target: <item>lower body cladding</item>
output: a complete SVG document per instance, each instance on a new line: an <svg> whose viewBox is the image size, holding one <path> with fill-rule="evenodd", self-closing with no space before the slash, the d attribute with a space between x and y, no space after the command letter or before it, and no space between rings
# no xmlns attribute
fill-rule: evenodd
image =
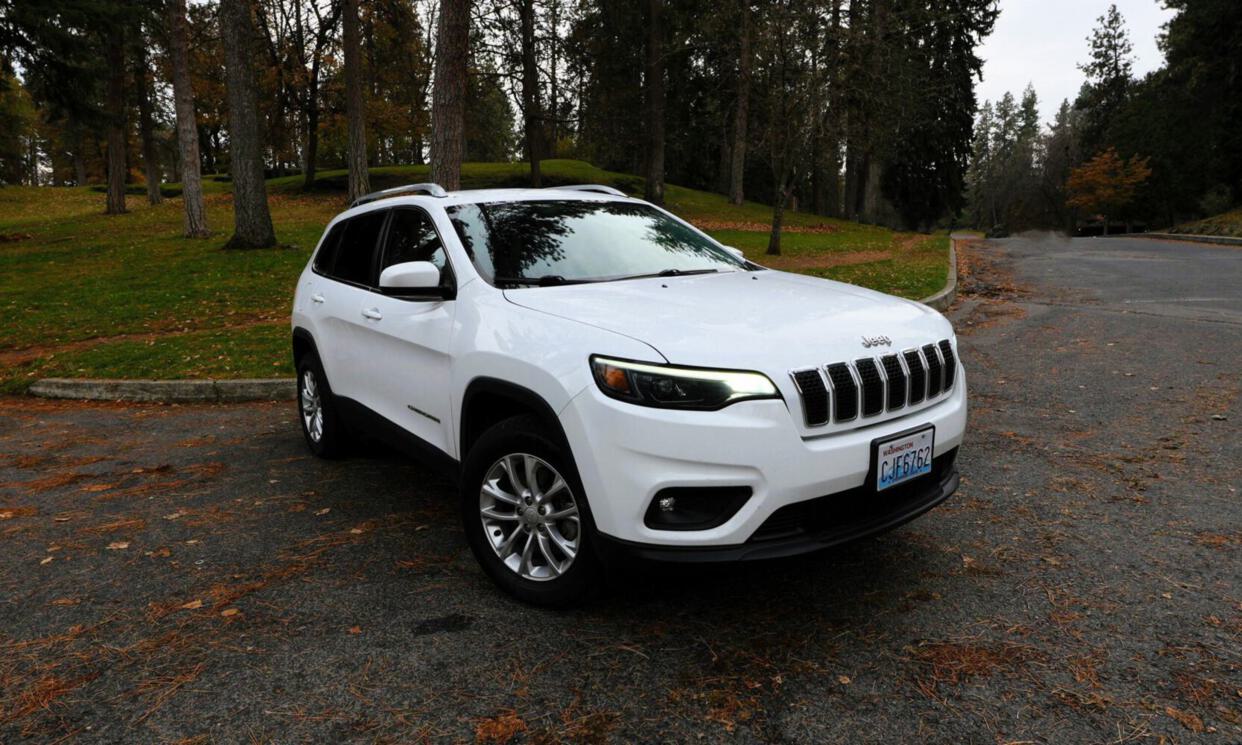
<svg viewBox="0 0 1242 745"><path fill-rule="evenodd" d="M948 498L959 484L955 460L966 426L966 381L960 370L953 392L934 404L894 419L817 437L803 438L785 402L778 400L744 401L714 412L680 411L636 406L604 397L593 385L576 396L560 414L599 535L601 552L662 561L729 561L780 557L812 551L888 530L914 518ZM928 472L878 492L873 469L875 443L931 425L934 429L933 461Z"/></svg>

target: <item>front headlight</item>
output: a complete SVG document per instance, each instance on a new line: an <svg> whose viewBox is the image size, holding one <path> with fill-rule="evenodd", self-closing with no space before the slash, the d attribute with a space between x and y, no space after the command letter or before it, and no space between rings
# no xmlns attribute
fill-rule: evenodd
<svg viewBox="0 0 1242 745"><path fill-rule="evenodd" d="M715 410L742 400L780 398L779 392L767 376L756 372L700 369L649 364L602 357L591 357L591 364L594 377L602 392L611 397L636 404L659 407L704 410Z"/></svg>

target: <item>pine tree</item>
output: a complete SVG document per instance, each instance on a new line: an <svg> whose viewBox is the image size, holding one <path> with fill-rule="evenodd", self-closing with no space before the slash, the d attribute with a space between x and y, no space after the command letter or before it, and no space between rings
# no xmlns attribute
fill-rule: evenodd
<svg viewBox="0 0 1242 745"><path fill-rule="evenodd" d="M1095 150L1104 146L1108 138L1108 131L1125 103L1132 84L1132 46L1124 20L1115 5L1110 5L1106 13L1097 19L1097 26L1088 39L1090 48L1089 61L1078 66L1088 77L1077 106L1088 111L1085 135L1090 149Z"/></svg>

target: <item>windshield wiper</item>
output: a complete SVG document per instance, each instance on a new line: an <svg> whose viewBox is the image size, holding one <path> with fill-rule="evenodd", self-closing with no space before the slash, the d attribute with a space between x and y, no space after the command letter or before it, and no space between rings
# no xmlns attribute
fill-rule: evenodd
<svg viewBox="0 0 1242 745"><path fill-rule="evenodd" d="M671 268L660 271L657 276L684 276L719 272L720 270L714 268L710 268L690 270L686 270Z"/></svg>
<svg viewBox="0 0 1242 745"><path fill-rule="evenodd" d="M713 273L717 273L721 270L715 268L695 269L690 270L682 269L671 268L652 273L622 276L613 278L617 280L625 280L642 278L686 276Z"/></svg>
<svg viewBox="0 0 1242 745"><path fill-rule="evenodd" d="M551 286L590 283L599 280L587 279L568 279L561 275L543 275L536 277L509 277L499 276L492 278L495 285L525 286Z"/></svg>

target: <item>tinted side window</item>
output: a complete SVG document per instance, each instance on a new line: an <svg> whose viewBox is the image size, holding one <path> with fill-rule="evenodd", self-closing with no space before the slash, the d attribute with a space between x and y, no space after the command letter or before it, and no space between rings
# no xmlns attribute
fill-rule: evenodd
<svg viewBox="0 0 1242 745"><path fill-rule="evenodd" d="M394 264L413 261L428 261L443 270L446 262L445 251L429 217L420 210L408 209L395 209L389 227L384 255L380 271Z"/></svg>
<svg viewBox="0 0 1242 745"><path fill-rule="evenodd" d="M372 267L379 236L387 213L385 210L376 210L351 219L346 222L347 227L337 250L337 256L329 275L339 279L363 285L373 285Z"/></svg>
<svg viewBox="0 0 1242 745"><path fill-rule="evenodd" d="M325 274L330 274L336 258L342 235L345 233L346 222L340 222L335 225L323 240L315 257L313 267L315 271Z"/></svg>

